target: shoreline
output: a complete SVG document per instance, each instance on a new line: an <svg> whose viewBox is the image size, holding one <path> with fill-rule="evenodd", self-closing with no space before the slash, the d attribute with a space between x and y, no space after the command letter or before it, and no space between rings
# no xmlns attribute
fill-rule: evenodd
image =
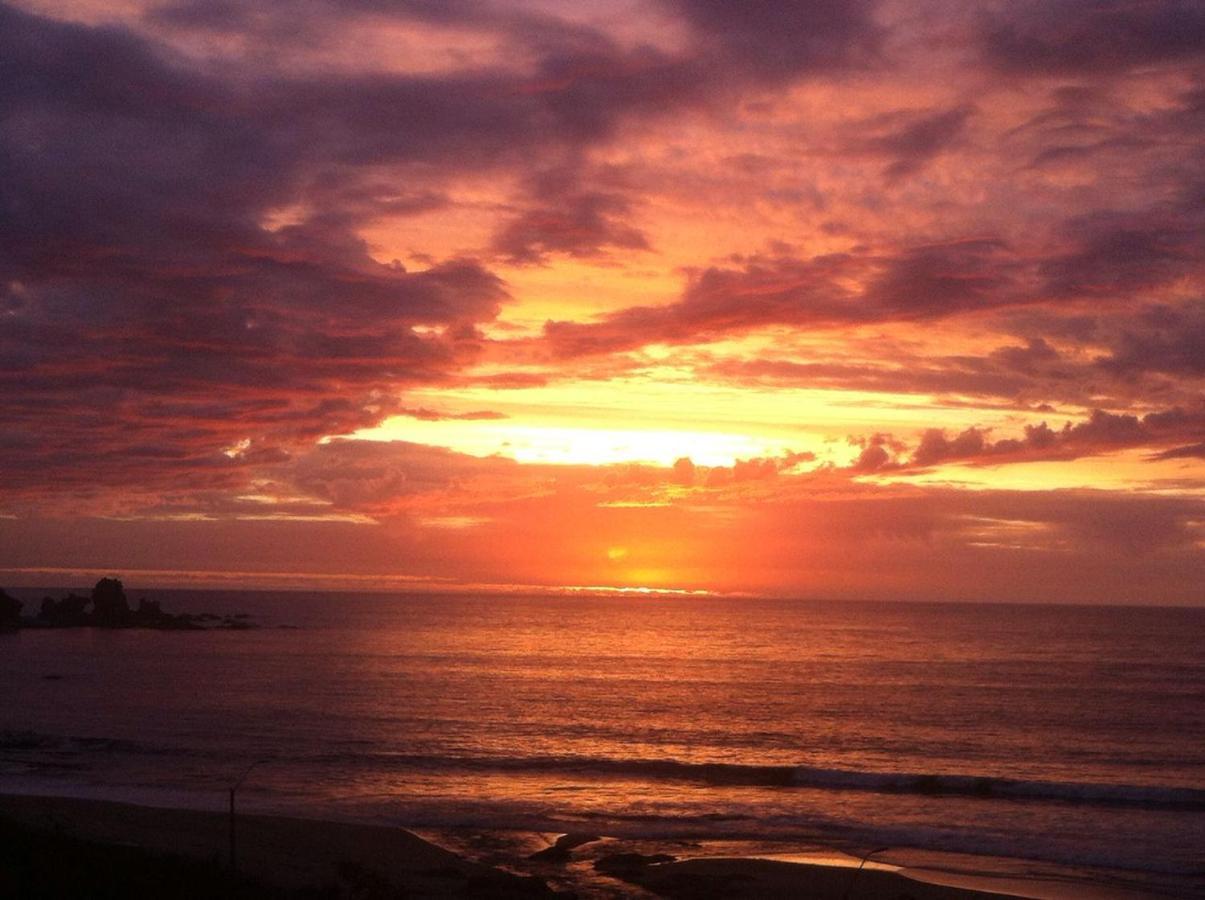
<svg viewBox="0 0 1205 900"><path fill-rule="evenodd" d="M585 897L661 896L675 898L785 896L891 898L906 896L919 900L967 900L1006 896L1072 900L1133 900L1160 894L1057 877L1039 878L989 865L991 858L968 857L962 870L938 865L935 858L900 850L871 860L858 872L858 858L833 849L809 844L793 852L758 853L751 843L644 839L637 841L594 834L571 835L568 840L547 832L417 828L418 834L404 827L240 812L236 820L239 873L286 891L313 892L358 877L404 891L407 896L454 897L568 896ZM110 800L0 793L0 822L13 823L37 840L69 838L151 854L173 854L227 871L229 818L225 812L145 805ZM546 852L559 842L564 852Z"/></svg>
<svg viewBox="0 0 1205 900"><path fill-rule="evenodd" d="M34 841L76 840L102 859L100 868L106 850L134 851L139 854L127 868L163 858L206 863L212 874L261 886L268 896L345 896L348 889L367 886L383 895L498 898L556 896L544 883L467 860L404 829L326 821L242 813L237 816L237 876L230 865L229 818L226 813L135 805L105 800L0 794L0 823L17 829ZM132 877L136 872L117 872L117 878Z"/></svg>

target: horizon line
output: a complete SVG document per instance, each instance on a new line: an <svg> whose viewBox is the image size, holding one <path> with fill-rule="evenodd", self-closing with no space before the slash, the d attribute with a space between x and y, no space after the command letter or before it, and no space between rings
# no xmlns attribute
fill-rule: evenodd
<svg viewBox="0 0 1205 900"><path fill-rule="evenodd" d="M1028 600L979 597L919 597L903 594L897 597L812 595L780 592L722 591L710 589L629 585L561 585L494 582L464 582L445 577L396 574L378 575L345 573L271 572L44 566L40 567L0 567L0 575L63 575L83 579L76 587L62 582L8 583L12 590L88 590L94 580L108 576L123 579L146 577L148 582L134 581L128 591L223 590L256 593L280 593L385 594L408 593L433 596L484 593L492 596L619 597L662 599L707 599L764 600L825 603L888 603L1013 606L1046 606L1092 608L1205 609L1205 604L1164 602L1144 603L1129 601ZM271 579L281 579L281 583L264 583Z"/></svg>

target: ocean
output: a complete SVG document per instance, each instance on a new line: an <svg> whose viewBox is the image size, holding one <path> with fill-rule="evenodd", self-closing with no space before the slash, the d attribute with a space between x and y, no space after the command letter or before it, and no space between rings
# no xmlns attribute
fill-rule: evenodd
<svg viewBox="0 0 1205 900"><path fill-rule="evenodd" d="M241 809L403 825L433 833L498 830L589 831L635 840L738 842L757 853L822 844L861 854L872 848L1029 860L1061 872L1066 866L1163 893L1189 895L1205 888L1205 621L1204 609L828 602L690 596L500 596L138 590L173 612L249 613L262 627L245 631L28 630L0 637L0 791L65 794L200 808L224 809L227 787L253 765L238 794ZM32 610L46 589L10 590Z"/></svg>

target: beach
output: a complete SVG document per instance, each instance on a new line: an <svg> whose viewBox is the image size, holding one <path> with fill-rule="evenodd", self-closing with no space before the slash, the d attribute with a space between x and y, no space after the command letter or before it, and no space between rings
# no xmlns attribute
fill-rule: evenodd
<svg viewBox="0 0 1205 900"><path fill-rule="evenodd" d="M241 815L236 818L238 873L269 889L294 892L335 890L335 897L354 891L356 885L387 886L405 897L513 897L551 895L551 891L536 879L524 878L465 860L402 829L271 816ZM56 797L0 796L0 821L21 828L37 842L69 837L105 847L136 848L148 854L167 854L210 863L215 870L229 872L229 817L223 813L161 808L109 802ZM36 896L43 873L32 873L30 886ZM55 864L70 866L72 860L59 858ZM134 857L126 865L137 866L141 861Z"/></svg>
<svg viewBox="0 0 1205 900"><path fill-rule="evenodd" d="M827 862L807 861L806 853L794 859L707 855L706 844L662 841L662 849L699 855L623 851L627 844L599 835L510 834L509 856L492 841L494 866L474 861L402 828L255 814L236 816L238 878L230 868L230 820L226 813L156 807L77 798L5 795L0 796L0 826L6 835L0 889L7 896L69 897L82 885L93 896L133 895L120 887L148 877L142 869L172 867L191 874L192 884L178 885L181 896L294 897L637 897L702 898L811 897L825 900L854 897L870 900L955 900L1003 896L1097 900L1134 900L1151 894L1057 879L1041 880L867 864L831 850ZM480 835L462 835L464 846L490 846ZM645 852L657 849L651 841L642 843ZM545 844L544 852L520 851Z"/></svg>
<svg viewBox="0 0 1205 900"><path fill-rule="evenodd" d="M603 897L690 894L692 884L724 885L724 896L774 894L778 883L836 867L838 883L875 849L856 883L865 891L890 875L927 883L1045 898L1204 895L1201 694L1205 679L1196 638L1205 620L1195 611L1088 609L744 601L163 591L164 610L247 616L257 626L241 630L29 629L4 636L1 657L0 794L93 799L202 816L170 850L225 860L227 791L236 784L239 822L328 822L416 835L474 863L543 879L550 889ZM92 816L91 840L135 844L169 831ZM340 860L289 837L278 843L311 868L305 879L328 879ZM600 838L569 848L564 859L532 858L565 834ZM255 834L239 828L240 870L255 872ZM353 865L407 857L394 838ZM633 869L606 859L626 854L675 859ZM265 862L277 879L298 862Z"/></svg>

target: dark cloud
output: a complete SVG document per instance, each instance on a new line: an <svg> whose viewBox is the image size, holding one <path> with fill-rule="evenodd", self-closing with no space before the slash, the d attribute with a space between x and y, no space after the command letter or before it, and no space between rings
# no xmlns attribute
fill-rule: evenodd
<svg viewBox="0 0 1205 900"><path fill-rule="evenodd" d="M754 257L738 269L712 267L691 276L679 302L657 307L633 307L608 315L598 323L548 322L544 332L557 355L575 356L629 349L651 343L686 343L712 340L723 335L772 325L829 326L874 322L935 318L1020 302L1011 285L1014 263L1003 243L990 240L973 240L909 248L893 256L837 254L805 260ZM848 286L855 279L864 279L867 285L859 292Z"/></svg>
<svg viewBox="0 0 1205 900"><path fill-rule="evenodd" d="M930 429L924 433L911 461L916 466L929 466L950 460L963 460L982 456L988 446L983 430L971 427L951 438L941 429Z"/></svg>
<svg viewBox="0 0 1205 900"><path fill-rule="evenodd" d="M1205 52L1205 10L1194 0L1068 0L1056 4L1037 1L1005 4L998 13L985 19L982 25L982 48L989 64L1006 72L1051 75L1120 73L1136 67L1201 59Z"/></svg>
<svg viewBox="0 0 1205 900"><path fill-rule="evenodd" d="M1025 346L1009 346L1000 348L992 352L991 357L999 362L1007 369L1027 374L1031 374L1059 361L1060 357L1059 352L1042 337L1034 338L1030 337Z"/></svg>
<svg viewBox="0 0 1205 900"><path fill-rule="evenodd" d="M506 297L500 281L473 260L451 260L417 273L376 263L352 230L355 221L328 190L329 207L299 223L271 230L262 223L276 206L295 199L327 162L256 104L254 90L187 71L126 32L56 23L1 7L0 144L7 166L0 188L0 273L4 322L0 335L0 407L12 433L1 452L10 492L46 483L83 490L110 485L213 487L235 484L252 465L278 460L289 444L372 424L391 409L379 392L389 384L439 379L473 351L460 324L492 318ZM440 336L419 335L416 325L447 326Z"/></svg>
<svg viewBox="0 0 1205 900"><path fill-rule="evenodd" d="M648 240L642 232L624 221L630 212L631 203L620 194L597 192L559 193L555 199L550 197L541 205L524 211L504 225L494 237L492 249L516 263L530 263L541 262L551 255L562 254L574 257L603 257L608 250L649 250Z"/></svg>
<svg viewBox="0 0 1205 900"><path fill-rule="evenodd" d="M1205 376L1205 302L1198 301L1181 307L1154 306L1128 321L1117 338L1110 354L1099 359L1098 364L1106 370L1124 375L1132 375L1153 372L1176 376Z"/></svg>
<svg viewBox="0 0 1205 900"><path fill-rule="evenodd" d="M467 482L483 476L491 477L500 496L506 492L499 480L517 469L517 464L497 458L480 459L440 448L405 442L332 441L315 448L310 452L275 470L272 474L283 484L306 495L330 502L336 509L387 515L398 507L399 502L420 495L457 488L464 489Z"/></svg>
<svg viewBox="0 0 1205 900"><path fill-rule="evenodd" d="M664 0L669 7L678 13L695 28L705 53L713 54L732 67L753 73L760 77L778 78L814 71L829 71L863 67L875 61L881 52L883 33L875 21L875 3L858 0L753 0L730 4L724 0Z"/></svg>
<svg viewBox="0 0 1205 900"><path fill-rule="evenodd" d="M710 268L691 277L680 301L659 307L633 307L611 314L598 323L547 322L544 333L556 354L569 357L631 349L650 343L687 343L711 340L728 333L781 323L823 323L855 319L859 314L855 300L837 278L855 267L857 262L846 256L817 258L806 262L782 259L754 260L739 270Z"/></svg>
<svg viewBox="0 0 1205 900"><path fill-rule="evenodd" d="M1011 270L1017 265L1005 244L995 240L975 239L912 248L887 261L878 277L869 286L865 295L872 317L899 318L942 316L1017 302L1019 298L1011 289Z"/></svg>
<svg viewBox="0 0 1205 900"><path fill-rule="evenodd" d="M739 384L795 386L908 394L932 394L1003 398L1018 403L1031 393L1047 397L1059 393L1042 373L1028 374L1010 370L992 360L969 357L923 358L896 358L858 364L829 361L809 362L767 356L759 359L723 359L707 365L704 369L709 376Z"/></svg>
<svg viewBox="0 0 1205 900"><path fill-rule="evenodd" d="M287 453L293 444L374 424L398 405L384 398L408 384L440 382L475 358L482 343L473 324L491 320L508 297L502 282L474 259L444 260L417 272L375 261L356 230L377 215L408 215L447 203L436 187L406 181L409 166L453 175L554 152L608 132L628 104L660 102L672 85L635 86L644 76L611 58L544 57L538 76L483 72L438 77L380 74L254 75L202 66L118 27L96 28L55 21L0 5L0 149L6 172L0 183L0 410L13 431L1 452L10 490L58 478L61 487L80 474L81 488L116 483L234 484L249 468L255 453L225 454L246 440L265 453ZM578 214L609 233L595 238L631 247L637 239L610 220L619 202L584 197ZM543 249L583 248L585 243L549 230L525 244ZM234 11L206 3L208 13L220 20ZM586 82L615 86L594 91L581 97ZM565 86L556 81L582 62Z"/></svg>
<svg viewBox="0 0 1205 900"><path fill-rule="evenodd" d="M620 309L593 322L548 322L544 341L494 342L483 334L510 296L487 259L426 257L418 269L383 262L362 235L375 222L453 208L462 178L518 186L485 249L509 263L538 263L561 255L603 262L649 247L640 185L665 176L655 165L627 183L602 171L607 142L701 112L756 135L787 87L808 78L842 80L901 63L887 58L881 13L872 2L663 2L687 27L664 43L621 41L591 27L498 3L287 0L255 5L189 0L160 6L128 27L77 25L0 6L0 459L6 503L22 509L48 490L77 501L114 487L159 496L163 510L188 511L188 496L231 496L264 478L352 511L371 507L372 491L405 495L510 470L440 454L313 448L315 440L368 427L391 415L473 419L499 415L416 409L397 398L410 385L537 387L563 375L606 378L606 366L538 367L548 359L633 350L650 343L692 344L770 326L819 328L938 321L972 312L1030 309L1022 344L942 359L810 360L779 354L712 365L711 376L838 387L1002 397L1021 404L1069 398L1108 406L1114 383L1130 382L1131 409L1182 402L1203 372L1203 317L1185 297L1202 263L1202 170L1197 155L1205 92L1191 88L1141 110L1063 76L1196 59L1201 13L1186 4L1134 3L1004 7L982 34L996 68L1059 74L1051 105L1004 138L1030 178L1077 159L1086 177L1041 185L1041 234L1030 235L1023 202L1014 224L987 183L982 216L961 216L957 197L933 186L934 227L921 220L905 244L874 221L828 231L850 236L846 251L801 258L786 244L691 271L676 302ZM835 130L849 159L871 171L862 205L882 216L933 159L969 150L968 126L990 127L992 99L946 97L884 114L851 113L857 131ZM1190 421L1100 413L1087 422L1001 441L980 430L925 436L910 465L1077 455L1101 447L1152 446L1171 458L1189 458L1199 436ZM419 23L488 38L492 51L449 58L419 74L302 56L348 38L347 23ZM765 459L688 478L694 487L764 480L788 467ZM902 448L874 439L861 448L858 472L908 463ZM743 158L777 178L771 140ZM513 370L465 374L486 353L497 353ZM1068 308L1041 321L1035 305L1052 299ZM1100 358L1078 368L1064 341ZM786 187L781 198L820 195ZM671 150L688 169L690 147Z"/></svg>
<svg viewBox="0 0 1205 900"><path fill-rule="evenodd" d="M552 49L575 48L580 51L598 50L612 45L599 31L516 5L478 0L275 0L254 5L223 0L180 0L152 7L142 14L140 23L159 36L221 36L217 52L233 55L250 67L306 66L307 56L318 50L347 45L349 32L355 47L355 26L430 26L463 35L486 33L505 42L508 55L525 59ZM468 54L449 49L447 61L460 67L469 62Z"/></svg>
<svg viewBox="0 0 1205 900"><path fill-rule="evenodd" d="M150 8L143 18L148 22L182 29L274 37L279 40L303 36L308 38L321 29L329 29L332 22L362 17L373 17L441 23L463 24L488 20L490 5L472 0L448 0L436 3L425 0L279 0L252 5L226 0L177 0Z"/></svg>
<svg viewBox="0 0 1205 900"><path fill-rule="evenodd" d="M1039 271L1045 282L1043 290L1054 298L1116 298L1160 288L1196 273L1205 259L1205 241L1201 227L1205 220L1201 211L1170 208L1153 209L1140 215L1129 215L1103 212L1070 221L1063 228L1075 247L1042 262Z"/></svg>
<svg viewBox="0 0 1205 900"><path fill-rule="evenodd" d="M867 7L845 4L751 8L738 16L707 4L685 8L697 30L699 50L671 56L648 45L622 47L599 31L555 18L484 3L282 2L251 7L217 0L192 0L157 6L130 28L85 26L0 6L0 245L0 408L13 428L4 462L12 484L38 477L27 453L37 444L44 478L78 469L82 454L94 459L95 483L178 479L188 470L207 483L236 481L252 454L225 455L246 440L264 452L287 453L296 443L374 423L398 406L382 397L402 386L451 379L483 346L474 324L491 320L508 297L502 282L475 259L434 260L419 272L376 261L358 231L377 217L410 215L448 205L447 181L465 173L559 170L563 183L531 178L519 212L497 235L494 249L514 261L534 262L554 253L581 256L648 247L646 236L628 221L632 203L623 192L589 185L578 170L583 149L612 136L624 122L714 101L716 93L776 70L783 78L849 64L874 36ZM422 74L282 65L278 53L312 47L354 19L387 19L490 32L520 51L511 62ZM158 37L203 32L237 36L243 65L225 65ZM751 40L764 32L775 48L764 66L753 58ZM136 454L161 473L136 478L126 461ZM543 374L499 376L539 384ZM177 419L145 411L175 409Z"/></svg>
<svg viewBox="0 0 1205 900"><path fill-rule="evenodd" d="M852 439L853 443L862 448L857 458L847 470L852 474L866 474L899 468L895 456L904 450L904 445L888 434L876 433L869 437Z"/></svg>
<svg viewBox="0 0 1205 900"><path fill-rule="evenodd" d="M707 469L702 480L705 485L712 488L732 484L760 481L773 478L789 471L800 464L814 461L816 457L812 452L796 452L777 457L767 457L738 460L730 467L712 467ZM675 474L682 474L675 465Z"/></svg>
<svg viewBox="0 0 1205 900"><path fill-rule="evenodd" d="M1195 444L1177 447L1170 449L1154 455L1153 458L1157 460L1186 459L1205 459L1205 442Z"/></svg>
<svg viewBox="0 0 1205 900"><path fill-rule="evenodd" d="M1025 426L1023 437L990 441L987 430L971 427L951 437L942 429L930 429L925 432L907 464L911 467L927 467L946 462L968 462L987 465L1040 460L1068 460L1127 448L1154 446L1178 443L1205 435L1205 411L1166 410L1141 417L1125 414L1114 414L1099 409L1093 411L1087 420L1074 424L1069 422L1060 430L1051 429L1046 423Z"/></svg>
<svg viewBox="0 0 1205 900"><path fill-rule="evenodd" d="M883 173L892 181L917 172L959 138L974 110L972 106L962 105L952 109L914 113L894 113L862 125L860 129L870 130L872 134L858 138L849 149L884 156L892 160Z"/></svg>

